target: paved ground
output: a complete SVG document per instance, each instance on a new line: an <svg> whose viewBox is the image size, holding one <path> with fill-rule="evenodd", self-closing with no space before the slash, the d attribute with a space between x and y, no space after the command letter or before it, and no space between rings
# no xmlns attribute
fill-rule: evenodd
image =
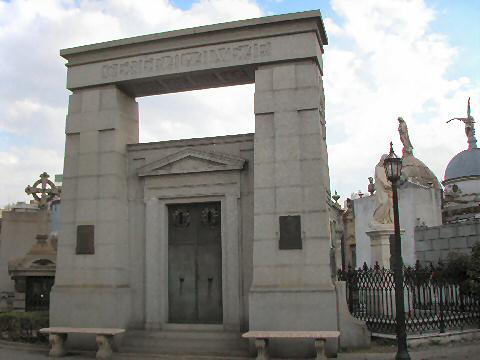
<svg viewBox="0 0 480 360"><path fill-rule="evenodd" d="M480 342L463 342L444 345L433 345L417 348L410 350L411 360L438 360L442 359L463 360L475 360L480 358ZM11 344L0 340L0 360L37 360L48 359L48 350L44 347L20 344ZM395 355L395 347L389 346L374 346L366 352L342 353L338 356L338 360L385 360L394 359ZM143 356L135 354L116 354L113 359L124 360L147 360L151 359L166 360L229 360L229 358L219 357L213 358L185 356ZM75 353L61 359L67 360L90 360L95 358L95 353Z"/></svg>

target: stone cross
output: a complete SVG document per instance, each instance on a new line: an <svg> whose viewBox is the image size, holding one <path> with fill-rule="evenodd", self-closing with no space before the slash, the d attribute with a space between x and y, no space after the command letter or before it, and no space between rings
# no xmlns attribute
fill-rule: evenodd
<svg viewBox="0 0 480 360"><path fill-rule="evenodd" d="M32 195L37 202L40 207L44 207L56 196L60 194L60 190L49 178L50 176L45 172L40 175L40 179L35 182L32 186L27 186L25 191L28 195Z"/></svg>

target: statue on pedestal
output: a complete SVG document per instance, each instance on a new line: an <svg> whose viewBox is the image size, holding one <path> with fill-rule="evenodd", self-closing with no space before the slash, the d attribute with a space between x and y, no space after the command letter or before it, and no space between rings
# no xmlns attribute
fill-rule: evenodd
<svg viewBox="0 0 480 360"><path fill-rule="evenodd" d="M384 161L388 154L385 154L381 156L379 163L375 166L375 185L376 189L375 196L375 209L372 220L370 224L370 228L377 228L381 227L383 228L387 225L391 226L393 223L393 195L391 185L386 176L384 166Z"/></svg>

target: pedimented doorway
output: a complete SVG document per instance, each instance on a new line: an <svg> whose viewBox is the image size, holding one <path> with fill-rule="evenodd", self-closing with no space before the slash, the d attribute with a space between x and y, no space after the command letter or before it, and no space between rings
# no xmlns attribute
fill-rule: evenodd
<svg viewBox="0 0 480 360"><path fill-rule="evenodd" d="M169 323L197 323L208 324L222 323L223 316L222 303L222 259L221 236L221 207L220 202L207 202L203 203L174 204L168 206L168 283Z"/></svg>

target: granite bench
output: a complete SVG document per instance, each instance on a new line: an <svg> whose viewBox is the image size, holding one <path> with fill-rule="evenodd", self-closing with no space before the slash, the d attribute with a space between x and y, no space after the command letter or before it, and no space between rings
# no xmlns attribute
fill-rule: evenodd
<svg viewBox="0 0 480 360"><path fill-rule="evenodd" d="M321 360L326 359L325 352L325 341L328 339L338 339L340 334L339 331L250 331L242 335L242 337L255 340L255 346L257 350L257 360L269 360L268 347L268 339L294 339L298 338L305 339L314 339L314 343L316 351L316 360Z"/></svg>
<svg viewBox="0 0 480 360"><path fill-rule="evenodd" d="M66 355L66 351L65 342L69 334L92 334L96 335L96 341L98 348L96 355L96 359L106 359L110 358L113 352L112 348L113 338L116 335L125 332L125 329L109 328L85 328L63 327L52 327L48 328L44 328L40 329L40 333L49 334L49 342L51 347L49 355L53 357L61 357Z"/></svg>

